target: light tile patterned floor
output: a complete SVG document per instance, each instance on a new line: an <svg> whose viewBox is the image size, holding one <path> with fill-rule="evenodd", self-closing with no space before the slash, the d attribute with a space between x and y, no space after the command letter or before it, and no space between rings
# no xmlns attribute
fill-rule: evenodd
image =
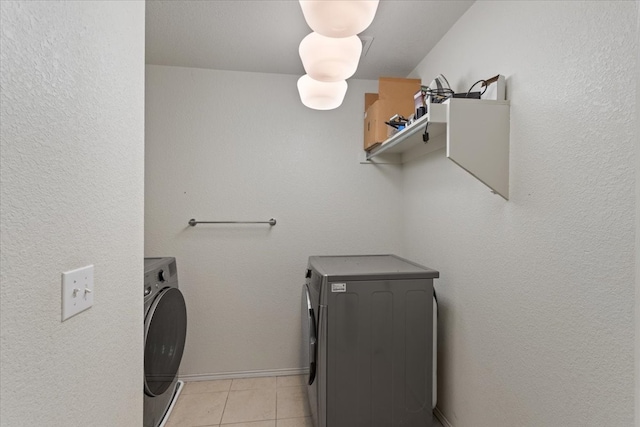
<svg viewBox="0 0 640 427"><path fill-rule="evenodd" d="M185 383L183 390L165 427L198 427L207 426L242 427L312 427L306 393L305 376L282 376L278 377L244 378L240 379L191 382Z"/></svg>
<svg viewBox="0 0 640 427"><path fill-rule="evenodd" d="M306 392L305 376L281 376L279 377L245 378L241 379L192 382L186 383L165 427L202 427L206 426L239 427L313 427L310 415ZM442 427L439 423L434 422L434 427Z"/></svg>

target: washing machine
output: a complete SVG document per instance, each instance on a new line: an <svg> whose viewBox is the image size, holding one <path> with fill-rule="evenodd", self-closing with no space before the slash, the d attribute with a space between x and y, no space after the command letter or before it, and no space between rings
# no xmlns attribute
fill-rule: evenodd
<svg viewBox="0 0 640 427"><path fill-rule="evenodd" d="M432 426L434 400L433 321L434 317L433 280L439 277L439 272L393 255L360 255L356 256L310 256L303 293L303 306L306 355L309 361L308 397L314 427L367 427L374 426L395 427Z"/></svg>
<svg viewBox="0 0 640 427"><path fill-rule="evenodd" d="M178 285L178 277L175 257L144 258L144 404L143 427L158 427L162 425L168 410L177 397L179 386L177 375L183 352L186 338L187 316L185 301Z"/></svg>

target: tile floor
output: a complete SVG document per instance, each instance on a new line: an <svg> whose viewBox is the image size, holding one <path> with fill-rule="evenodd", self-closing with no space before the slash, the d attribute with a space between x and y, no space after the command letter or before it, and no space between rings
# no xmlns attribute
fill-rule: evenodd
<svg viewBox="0 0 640 427"><path fill-rule="evenodd" d="M190 382L186 382L165 427L201 427L205 426L242 427L313 427L308 404L304 376L280 376L278 377L269 377ZM434 427L441 427L441 424L434 421Z"/></svg>

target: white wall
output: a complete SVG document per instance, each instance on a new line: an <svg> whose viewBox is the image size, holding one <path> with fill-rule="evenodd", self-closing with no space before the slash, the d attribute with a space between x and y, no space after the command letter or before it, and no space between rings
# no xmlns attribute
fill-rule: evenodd
<svg viewBox="0 0 640 427"><path fill-rule="evenodd" d="M413 72L426 83L442 72L458 92L465 90L478 79L500 73L508 76L508 97L511 101L510 201L491 194L485 186L444 157L443 149L404 165L404 231L405 255L442 272L436 285L441 303L439 407L454 427L532 426L633 426L635 168L637 49L636 2L529 2L477 1Z"/></svg>
<svg viewBox="0 0 640 427"><path fill-rule="evenodd" d="M145 256L175 256L188 310L188 336L181 374L185 377L261 371L296 370L305 365L300 357L301 325L300 296L309 255L400 252L401 178L399 166L361 165L363 93L377 91L377 82L351 80L344 104L335 111L314 111L302 106L296 90L297 76L231 72L147 65L146 97ZM200 225L191 229L187 220L265 220L275 216L278 225Z"/></svg>
<svg viewBox="0 0 640 427"><path fill-rule="evenodd" d="M640 424L640 185L637 184L640 182L640 106L640 75L640 60L637 59L640 57L640 0L636 0L637 14L637 40L636 67L636 133L635 137L636 149L636 190L635 194L636 198L636 242L635 251L636 273L635 282L636 286L635 293L635 299L636 303L635 308L635 384L635 419L636 425Z"/></svg>
<svg viewBox="0 0 640 427"><path fill-rule="evenodd" d="M134 426L142 424L142 300L143 216L144 2L1 2L1 194L0 217L1 231L0 423L4 426ZM61 323L61 272L90 264L95 266L95 303L89 310Z"/></svg>

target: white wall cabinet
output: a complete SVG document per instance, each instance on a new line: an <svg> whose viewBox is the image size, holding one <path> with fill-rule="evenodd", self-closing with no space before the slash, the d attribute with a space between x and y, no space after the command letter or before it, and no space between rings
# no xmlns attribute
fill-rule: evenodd
<svg viewBox="0 0 640 427"><path fill-rule="evenodd" d="M486 185L495 193L508 200L509 196L509 134L510 110L509 101L486 100L451 98L441 104L428 104L428 114L422 117L407 128L390 137L381 145L367 154L368 162L377 157L392 161L403 163L416 156L440 149L446 145L446 156L454 162ZM426 125L429 136L429 142L422 142Z"/></svg>

